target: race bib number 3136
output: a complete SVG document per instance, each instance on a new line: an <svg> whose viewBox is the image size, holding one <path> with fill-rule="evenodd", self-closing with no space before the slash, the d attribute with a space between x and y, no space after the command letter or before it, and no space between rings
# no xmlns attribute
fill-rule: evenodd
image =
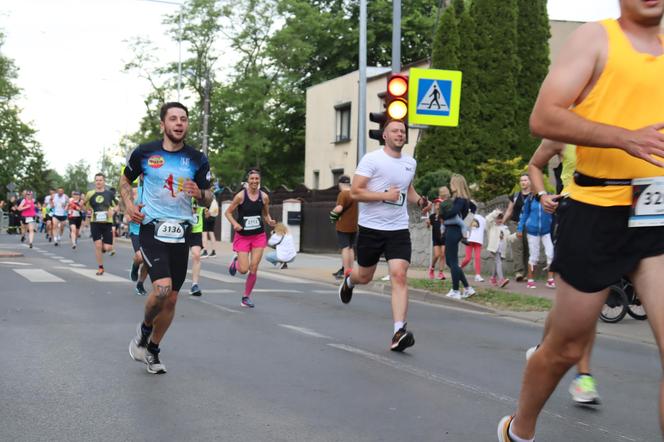
<svg viewBox="0 0 664 442"><path fill-rule="evenodd" d="M185 242L185 227L183 224L176 221L162 221L155 224L155 239L156 239L162 242L171 243L181 243Z"/></svg>
<svg viewBox="0 0 664 442"><path fill-rule="evenodd" d="M641 178L632 180L632 185L633 193L631 211L628 226L633 227L664 226L664 177L655 177L651 178Z"/></svg>

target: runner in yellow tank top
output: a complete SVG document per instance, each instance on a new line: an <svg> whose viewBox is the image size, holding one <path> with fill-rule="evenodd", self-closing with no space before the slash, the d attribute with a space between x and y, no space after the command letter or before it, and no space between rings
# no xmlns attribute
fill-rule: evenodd
<svg viewBox="0 0 664 442"><path fill-rule="evenodd" d="M664 250L664 226L628 227L632 190L628 182L613 183L609 180L664 176L664 40L660 28L664 7L664 1L620 0L621 15L619 19L584 24L575 31L559 54L542 86L530 120L531 129L535 136L577 145L577 169L573 184L569 185L570 196L559 203L554 200L558 195L544 195L542 183L533 183L534 192L539 193L543 205L553 207L560 216L558 236L552 268L557 274L555 307L549 314L549 329L538 351L528 360L516 413L501 420L498 427L498 441L528 441L534 438L538 416L560 379L579 359L593 335L597 318L608 293L608 287L623 275L630 276L644 304L662 354L664 342ZM664 428L664 389L660 388L660 424Z"/></svg>

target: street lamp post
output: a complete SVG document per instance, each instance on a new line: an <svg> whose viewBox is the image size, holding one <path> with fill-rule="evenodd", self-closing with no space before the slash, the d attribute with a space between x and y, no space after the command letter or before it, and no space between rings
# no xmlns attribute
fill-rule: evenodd
<svg viewBox="0 0 664 442"><path fill-rule="evenodd" d="M180 100L182 79L182 52L183 14L183 10L184 4L179 2L164 0L142 0L145 1L179 6L179 20L178 43L178 75L177 98L179 102Z"/></svg>

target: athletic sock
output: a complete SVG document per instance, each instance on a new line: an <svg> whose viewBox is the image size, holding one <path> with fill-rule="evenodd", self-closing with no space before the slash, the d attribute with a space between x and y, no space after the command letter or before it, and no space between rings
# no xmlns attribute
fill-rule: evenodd
<svg viewBox="0 0 664 442"><path fill-rule="evenodd" d="M154 354L157 353L159 353L159 345L154 343L150 340L148 343L147 348L147 350Z"/></svg>
<svg viewBox="0 0 664 442"><path fill-rule="evenodd" d="M527 439L521 438L517 436L512 432L511 425L513 421L514 420L512 420L509 425L508 430L508 434L512 442L534 442L534 438L532 439Z"/></svg>
<svg viewBox="0 0 664 442"><path fill-rule="evenodd" d="M144 336L148 336L152 333L153 327L151 326L147 326L143 321L141 324L141 334Z"/></svg>
<svg viewBox="0 0 664 442"><path fill-rule="evenodd" d="M347 269L343 271L343 273L344 277L348 277L351 273L352 271L352 267L351 269Z"/></svg>
<svg viewBox="0 0 664 442"><path fill-rule="evenodd" d="M405 323L402 321L396 321L394 324L394 333L395 333L399 330L404 327Z"/></svg>
<svg viewBox="0 0 664 442"><path fill-rule="evenodd" d="M257 277L255 273L249 273L249 274L246 280L244 296L248 298L251 294L256 283Z"/></svg>
<svg viewBox="0 0 664 442"><path fill-rule="evenodd" d="M352 289L353 287L354 289L354 284L352 283L350 275L348 275L345 280L348 287Z"/></svg>

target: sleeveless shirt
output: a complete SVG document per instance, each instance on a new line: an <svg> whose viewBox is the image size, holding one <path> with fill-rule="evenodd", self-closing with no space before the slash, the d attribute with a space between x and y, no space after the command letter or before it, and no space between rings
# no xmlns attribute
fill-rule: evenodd
<svg viewBox="0 0 664 442"><path fill-rule="evenodd" d="M636 51L617 20L609 19L600 22L608 36L608 52L605 66L598 80L584 100L572 110L577 114L591 121L633 130L664 121L664 55L656 56ZM643 160L636 158L617 148L597 148L578 145L576 151L577 157L576 170L586 175L599 178L623 179L662 176L662 169ZM631 186L604 186L582 187L573 182L569 186L570 196L577 201L598 206L623 206L630 205L632 199ZM664 46L664 36L660 35L660 39ZM663 162L664 158L656 157Z"/></svg>
<svg viewBox="0 0 664 442"><path fill-rule="evenodd" d="M259 195L256 201L251 200L246 189L244 189L244 202L238 206L238 221L243 228L238 233L243 236L249 236L259 234L264 232L264 228L262 216L263 206L263 201L262 197L263 193L259 190Z"/></svg>

